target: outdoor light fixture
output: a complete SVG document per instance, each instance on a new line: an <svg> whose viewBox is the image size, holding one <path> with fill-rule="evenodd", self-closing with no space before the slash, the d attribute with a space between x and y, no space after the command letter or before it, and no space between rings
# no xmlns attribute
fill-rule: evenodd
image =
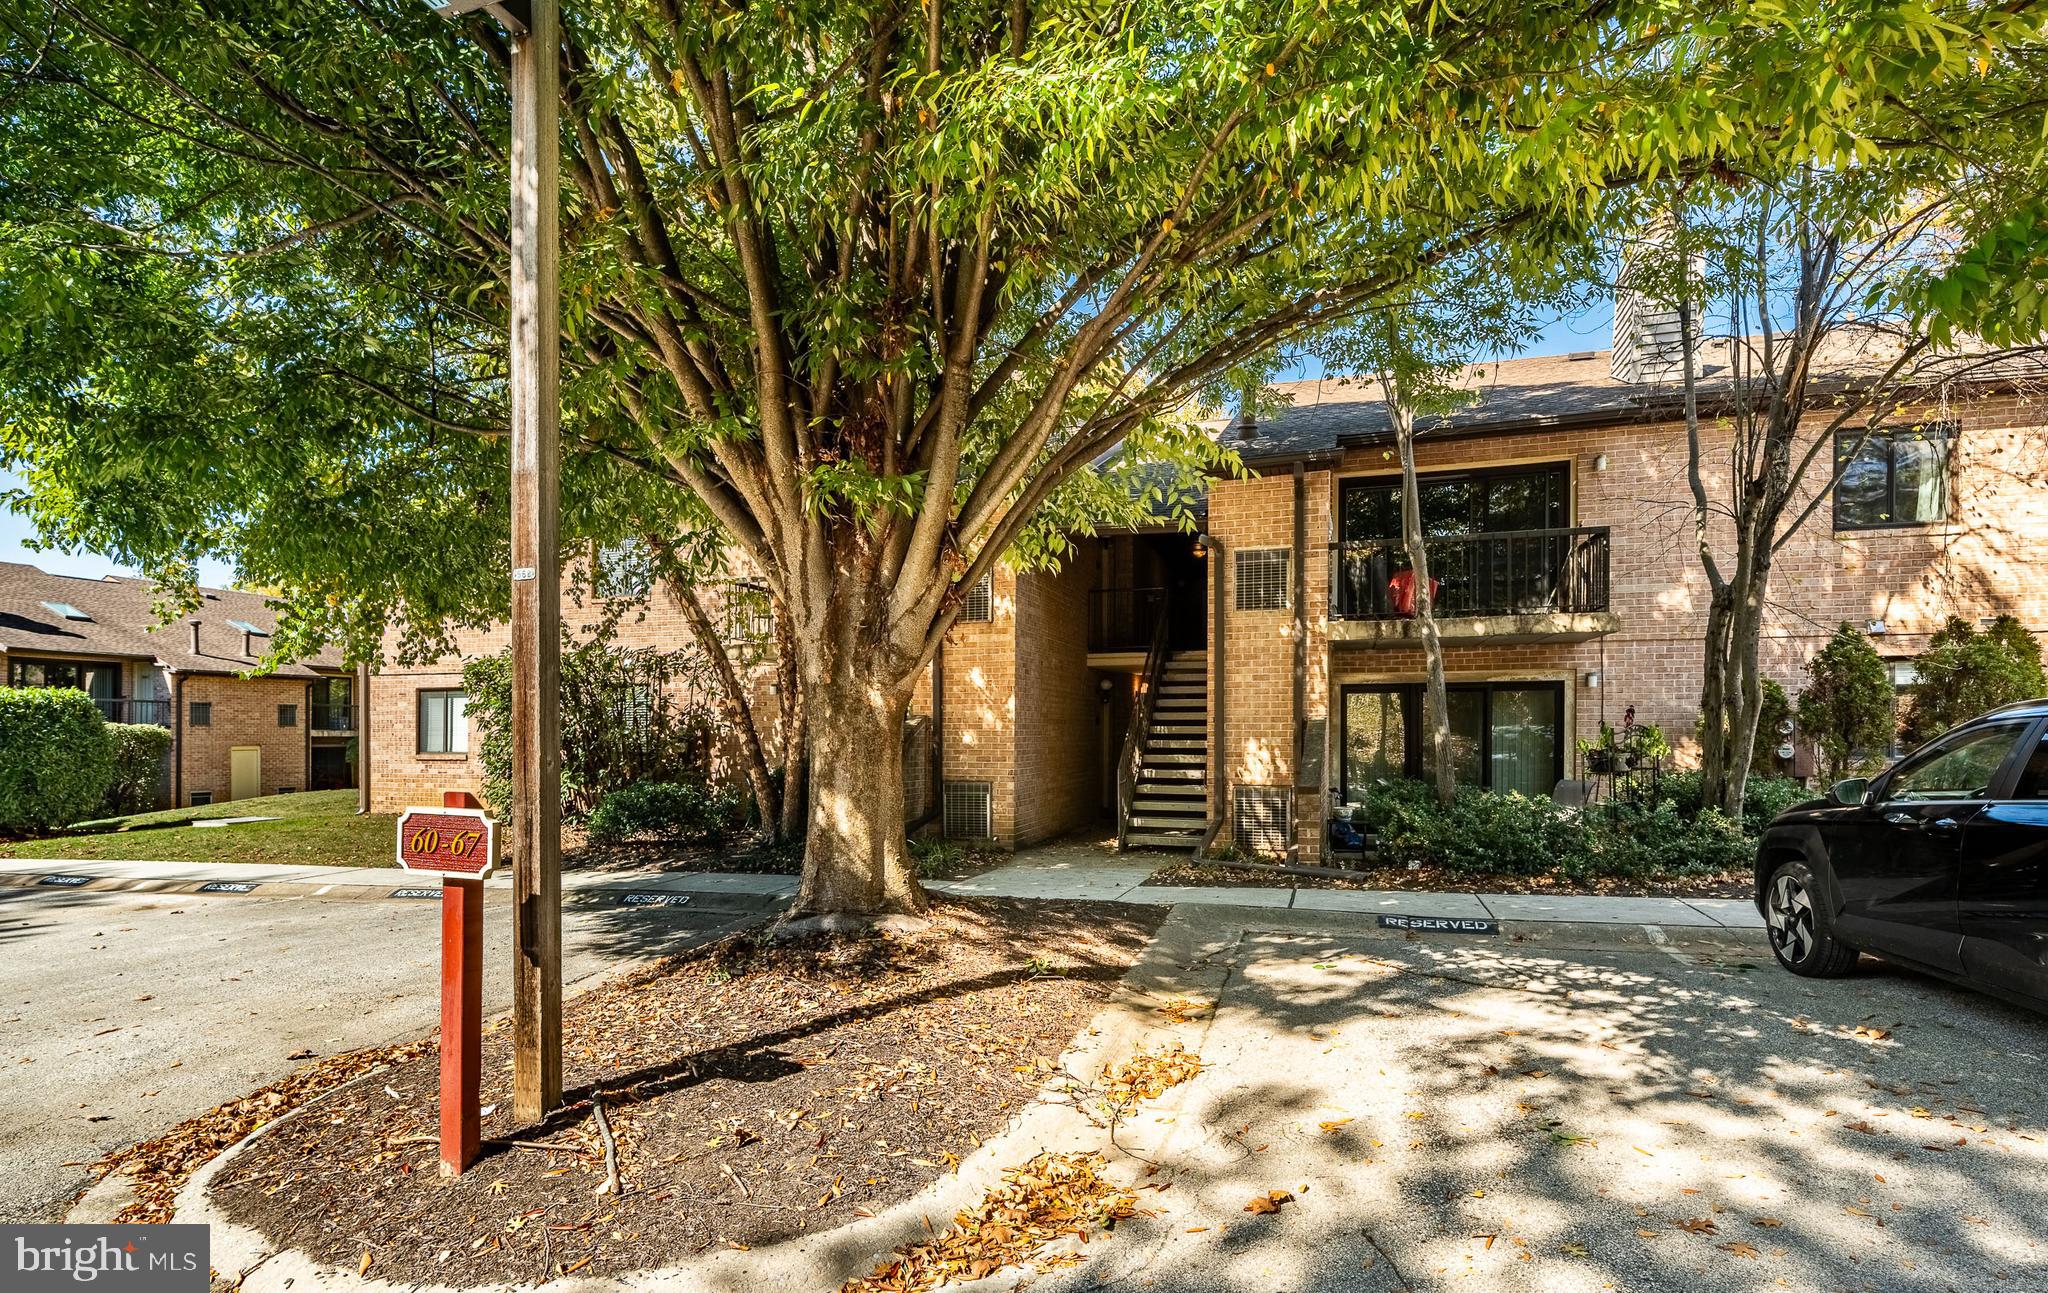
<svg viewBox="0 0 2048 1293"><path fill-rule="evenodd" d="M1887 625L1884 619L1874 619L1866 622L1866 633L1873 635L1881 635L1887 633Z"/></svg>
<svg viewBox="0 0 2048 1293"><path fill-rule="evenodd" d="M1598 670L1589 670L1584 673L1583 677L1585 686L1589 689L1598 689L1602 684L1602 673Z"/></svg>
<svg viewBox="0 0 2048 1293"><path fill-rule="evenodd" d="M1197 559L1202 559L1207 556L1209 546L1213 541L1205 532L1196 536L1192 551L1192 555Z"/></svg>
<svg viewBox="0 0 2048 1293"><path fill-rule="evenodd" d="M531 28L531 13L529 0L449 0L449 2L435 5L435 12L445 18L453 19L478 10L488 11L511 35L525 35Z"/></svg>
<svg viewBox="0 0 2048 1293"><path fill-rule="evenodd" d="M1604 472L1608 470L1610 463L1609 455L1603 452L1596 455L1593 461L1594 469L1599 472Z"/></svg>

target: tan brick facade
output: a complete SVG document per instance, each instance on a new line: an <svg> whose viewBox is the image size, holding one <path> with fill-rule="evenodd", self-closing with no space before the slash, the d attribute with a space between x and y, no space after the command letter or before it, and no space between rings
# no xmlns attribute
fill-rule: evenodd
<svg viewBox="0 0 2048 1293"><path fill-rule="evenodd" d="M178 749L180 794L184 803L192 803L196 794L211 794L214 803L233 799L231 773L235 750L256 749L260 760L259 791L266 795L308 788L307 697L309 684L303 679L191 675L184 679L182 690L182 727ZM211 706L208 725L194 726L191 719L194 704ZM279 725L280 705L293 706L290 726Z"/></svg>
<svg viewBox="0 0 2048 1293"><path fill-rule="evenodd" d="M1661 725L1686 757L1698 711L1708 585L1693 549L1683 426L1661 425L1422 440L1417 454L1421 472L1528 463L1568 463L1573 488L1571 525L1611 527L1610 604L1618 629L1595 640L1508 645L1447 645L1447 667L1453 680L1535 680L1564 682L1566 741L1591 737L1633 705L1638 721ZM1911 657L1950 614L1972 619L2011 612L2038 633L2048 629L2048 446L2041 407L2001 397L1932 411L1961 424L1953 452L1948 522L1879 530L1834 530L1831 504L1824 502L1776 559L1762 649L1764 667L1795 699L1805 682L1804 665L1840 621L1885 623L1874 644L1888 657ZM1348 683L1414 681L1424 676L1420 648L1330 641L1330 556L1338 489L1347 477L1399 474L1390 450L1350 449L1306 472L1308 666L1304 712L1295 713L1292 680L1293 610L1225 611L1226 731L1216 738L1226 786L1294 784L1297 723L1325 720L1326 783L1337 776L1334 692ZM1217 482L1210 499L1210 530L1224 543L1225 607L1234 604L1230 553L1245 547L1292 547L1294 481L1282 469L1262 478ZM1306 854L1318 850L1325 792L1304 786L1297 799L1297 839ZM1728 444L1710 445L1709 496L1725 497ZM1829 471L1825 452L1810 476L1817 486ZM1729 540L1720 533L1716 546L1725 561ZM1566 749L1566 772L1571 775L1577 752Z"/></svg>

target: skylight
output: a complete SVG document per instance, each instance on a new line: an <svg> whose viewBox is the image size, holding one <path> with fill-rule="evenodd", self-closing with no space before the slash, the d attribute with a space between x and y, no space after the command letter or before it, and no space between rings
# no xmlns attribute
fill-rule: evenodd
<svg viewBox="0 0 2048 1293"><path fill-rule="evenodd" d="M241 632L263 636L269 636L268 631L244 620L232 619L228 621L229 627Z"/></svg>
<svg viewBox="0 0 2048 1293"><path fill-rule="evenodd" d="M92 617L76 607L68 603L46 601L41 604L50 611L66 619L78 621L91 621Z"/></svg>

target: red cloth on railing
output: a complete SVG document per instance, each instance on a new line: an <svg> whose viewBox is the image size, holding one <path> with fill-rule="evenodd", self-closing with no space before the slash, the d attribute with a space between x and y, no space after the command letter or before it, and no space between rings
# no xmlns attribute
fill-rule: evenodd
<svg viewBox="0 0 2048 1293"><path fill-rule="evenodd" d="M1410 568L1399 571L1390 578L1388 586L1391 612L1400 617L1413 617L1416 613L1416 584L1414 570ZM1430 583L1430 599L1434 608L1444 582L1440 578L1432 577Z"/></svg>

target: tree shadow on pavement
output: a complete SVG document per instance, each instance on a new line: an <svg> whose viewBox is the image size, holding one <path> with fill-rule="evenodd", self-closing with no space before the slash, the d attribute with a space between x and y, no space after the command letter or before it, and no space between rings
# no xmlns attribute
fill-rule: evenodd
<svg viewBox="0 0 2048 1293"><path fill-rule="evenodd" d="M1119 1144L1157 1167L1159 1217L1127 1226L1042 1287L1291 1293L1467 1287L1502 1290L2048 1288L2048 1253L2037 1236L2048 1202L2048 1096L2038 1078L2048 1021L1911 975L1876 967L1844 982L1800 981L1769 964L1695 960L1675 953L1529 952L1494 945L1320 940L1275 935L1246 938L1200 1047L1207 1068L1174 1107L1120 1128ZM1272 1215L1246 1213L1247 1201L1277 1189L1296 1195Z"/></svg>

